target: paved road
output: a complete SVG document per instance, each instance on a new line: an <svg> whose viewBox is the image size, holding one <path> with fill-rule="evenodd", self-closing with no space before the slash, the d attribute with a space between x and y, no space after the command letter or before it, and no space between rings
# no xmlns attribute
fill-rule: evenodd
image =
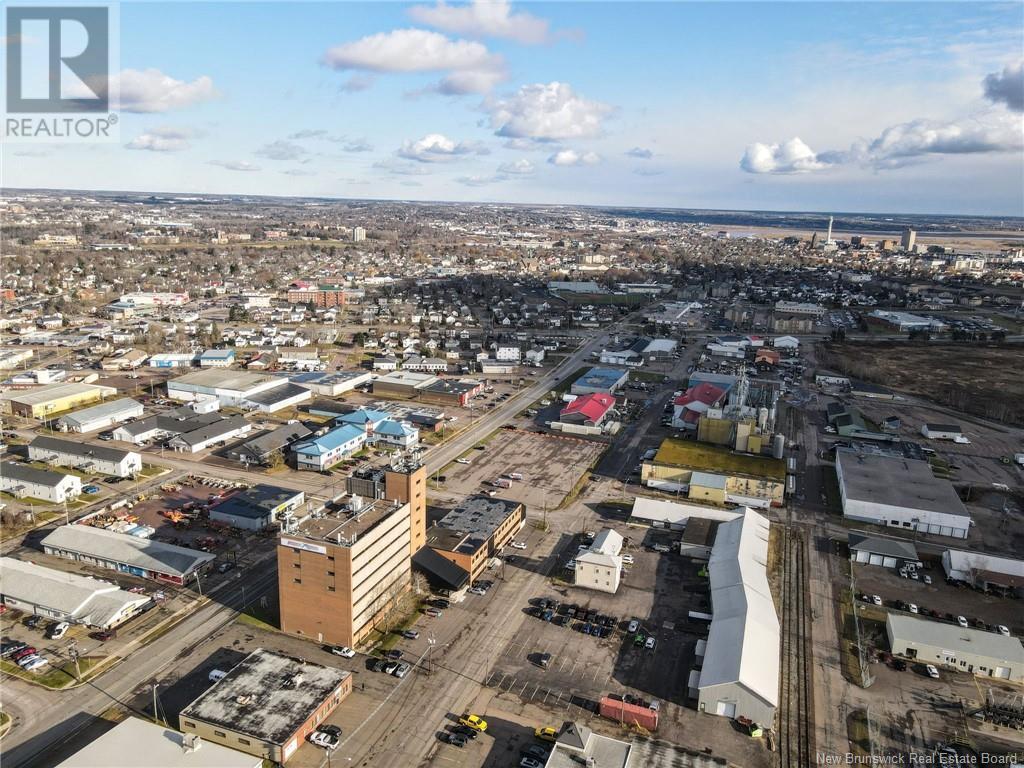
<svg viewBox="0 0 1024 768"><path fill-rule="evenodd" d="M43 692L25 684L5 680L5 707L18 708L23 722L3 739L3 761L5 766L14 767L27 764L53 745L70 737L111 706L129 701L132 695L189 650L206 640L219 629L234 619L241 604L241 588L233 585L218 594L216 599L185 618L171 631L147 645L144 652L133 654L113 669L81 687L57 693ZM246 599L250 601L276 583L276 562L270 560L251 570L246 579ZM22 698L23 689L31 689L31 693Z"/></svg>

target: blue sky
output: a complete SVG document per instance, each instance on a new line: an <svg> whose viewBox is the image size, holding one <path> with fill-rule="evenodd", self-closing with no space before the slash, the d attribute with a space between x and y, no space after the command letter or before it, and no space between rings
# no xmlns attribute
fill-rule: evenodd
<svg viewBox="0 0 1024 768"><path fill-rule="evenodd" d="M120 7L121 137L114 145L12 145L4 148L5 186L687 207L942 212L1006 215L1024 214L1022 55L1024 8L1020 3L492 3L122 3Z"/></svg>

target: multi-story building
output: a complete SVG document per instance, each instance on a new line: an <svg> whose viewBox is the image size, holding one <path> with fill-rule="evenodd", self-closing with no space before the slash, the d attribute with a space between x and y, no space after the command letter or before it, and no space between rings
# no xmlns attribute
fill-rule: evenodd
<svg viewBox="0 0 1024 768"><path fill-rule="evenodd" d="M421 464L397 462L385 472L385 498L377 499L349 496L297 521L285 521L277 550L281 631L321 642L353 646L369 638L375 630L382 629L388 613L405 592L411 589L411 557L426 541L426 470Z"/></svg>
<svg viewBox="0 0 1024 768"><path fill-rule="evenodd" d="M299 281L288 287L287 300L294 304L307 304L316 307L334 307L347 305L356 294L343 286L331 284L314 284L303 281Z"/></svg>
<svg viewBox="0 0 1024 768"><path fill-rule="evenodd" d="M480 496L469 498L430 528L427 534L427 546L442 557L459 567L467 575L470 583L480 578L489 560L512 539L525 523L525 508L523 504L515 501Z"/></svg>
<svg viewBox="0 0 1024 768"><path fill-rule="evenodd" d="M129 477L141 471L142 467L141 455L136 452L82 442L78 440L58 438L40 434L32 440L28 447L28 455L31 460L45 462L52 465L86 470L92 473L110 475L118 477Z"/></svg>

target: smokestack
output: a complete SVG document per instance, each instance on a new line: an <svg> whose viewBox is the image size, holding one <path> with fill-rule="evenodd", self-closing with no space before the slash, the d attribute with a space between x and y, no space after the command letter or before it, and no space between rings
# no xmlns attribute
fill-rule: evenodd
<svg viewBox="0 0 1024 768"><path fill-rule="evenodd" d="M826 240L826 244L831 244L832 242L833 216L830 216L829 221Z"/></svg>

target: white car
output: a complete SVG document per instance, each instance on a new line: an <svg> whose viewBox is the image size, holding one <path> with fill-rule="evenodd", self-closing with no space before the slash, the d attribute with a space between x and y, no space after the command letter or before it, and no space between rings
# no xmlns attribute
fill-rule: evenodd
<svg viewBox="0 0 1024 768"><path fill-rule="evenodd" d="M1008 627L1004 625L998 625L997 630L1001 635L1005 636L1009 636L1011 635L1010 631Z"/></svg>
<svg viewBox="0 0 1024 768"><path fill-rule="evenodd" d="M60 622L49 629L48 635L49 639L62 639L64 636L70 628L70 624L66 622Z"/></svg>
<svg viewBox="0 0 1024 768"><path fill-rule="evenodd" d="M527 544L524 542L512 542L511 547L518 550L523 550L527 548Z"/></svg>
<svg viewBox="0 0 1024 768"><path fill-rule="evenodd" d="M939 679L940 675L937 669L934 665L928 664L926 667L926 671L929 677L936 679Z"/></svg>
<svg viewBox="0 0 1024 768"><path fill-rule="evenodd" d="M470 464L470 460L468 459L463 458L459 458L455 460L455 462L461 464Z"/></svg>
<svg viewBox="0 0 1024 768"><path fill-rule="evenodd" d="M486 590L479 587L472 587L467 591L471 594L482 596L486 594Z"/></svg>
<svg viewBox="0 0 1024 768"><path fill-rule="evenodd" d="M957 616L957 622L960 627L967 628L969 627L969 623L965 616L959 615L961 616Z"/></svg>
<svg viewBox="0 0 1024 768"><path fill-rule="evenodd" d="M623 564L633 564L634 560L633 556L629 554L625 554L621 556Z"/></svg>
<svg viewBox="0 0 1024 768"><path fill-rule="evenodd" d="M332 739L328 734L318 731L314 731L308 737L310 742L327 750L333 750L337 748L339 742L335 739Z"/></svg>
<svg viewBox="0 0 1024 768"><path fill-rule="evenodd" d="M334 654L346 658L352 658L356 655L354 650L352 648L345 646L332 646L330 650Z"/></svg>
<svg viewBox="0 0 1024 768"><path fill-rule="evenodd" d="M23 665L23 669L27 671L33 671L45 666L49 663L47 659L36 655L29 663Z"/></svg>
<svg viewBox="0 0 1024 768"><path fill-rule="evenodd" d="M883 602L881 597L877 595L873 595L871 599L873 604L877 606L882 606Z"/></svg>
<svg viewBox="0 0 1024 768"><path fill-rule="evenodd" d="M932 578L928 575L923 575L923 580L926 585L931 585L932 583Z"/></svg>
<svg viewBox="0 0 1024 768"><path fill-rule="evenodd" d="M908 604L908 609L910 613L914 614L918 614L919 612L918 606L916 604L910 603L912 604Z"/></svg>

